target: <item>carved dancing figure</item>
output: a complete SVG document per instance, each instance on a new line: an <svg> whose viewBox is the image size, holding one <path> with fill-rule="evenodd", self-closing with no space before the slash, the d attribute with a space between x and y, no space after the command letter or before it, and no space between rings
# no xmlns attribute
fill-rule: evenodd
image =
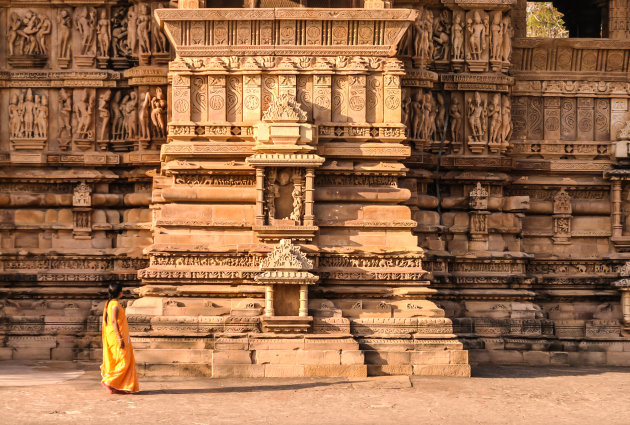
<svg viewBox="0 0 630 425"><path fill-rule="evenodd" d="M475 10L473 15L473 19L468 19L467 24L467 29L470 35L469 40L469 45L471 57L472 60L480 60L483 50L486 48L487 24L482 21L479 11Z"/></svg>
<svg viewBox="0 0 630 425"><path fill-rule="evenodd" d="M451 104L449 109L450 125L450 130L452 142L461 142L462 113L459 99L455 96L451 96Z"/></svg>
<svg viewBox="0 0 630 425"><path fill-rule="evenodd" d="M465 26L460 13L456 13L454 16L454 20L452 28L453 59L458 60L463 60L464 58L463 46L464 40L464 30Z"/></svg>
<svg viewBox="0 0 630 425"><path fill-rule="evenodd" d="M70 58L71 51L70 40L72 29L72 19L69 12L65 9L59 10L58 21L58 42L57 46L59 58L66 59Z"/></svg>
<svg viewBox="0 0 630 425"><path fill-rule="evenodd" d="M96 24L94 16L94 10L88 10L92 8L83 7L80 12L75 24L75 27L81 37L81 55L88 55L91 53L94 36L96 29Z"/></svg>
<svg viewBox="0 0 630 425"><path fill-rule="evenodd" d="M152 20L153 23L152 32L155 42L156 53L165 53L168 49L168 45L166 37L162 30L159 27L156 20ZM157 7L162 9L163 5L162 4L158 4Z"/></svg>
<svg viewBox="0 0 630 425"><path fill-rule="evenodd" d="M16 12L12 12L9 18L8 41L9 55L12 56L14 55L16 51L15 45L17 44L19 35L18 32L22 24L22 20ZM17 50L20 54L22 53L21 48Z"/></svg>
<svg viewBox="0 0 630 425"><path fill-rule="evenodd" d="M167 110L167 103L164 97L163 91L160 87L156 87L156 96L153 97L151 101L151 120L156 131L156 135L158 138L162 138L166 137L166 129L165 120L164 116Z"/></svg>
<svg viewBox="0 0 630 425"><path fill-rule="evenodd" d="M431 93L427 91L424 96L422 104L422 124L421 139L426 140L431 140L431 128L432 124L430 120L432 109L432 98Z"/></svg>
<svg viewBox="0 0 630 425"><path fill-rule="evenodd" d="M98 113L101 120L101 127L98 140L109 140L109 127L111 114L110 113L110 108L111 90L107 90L99 95Z"/></svg>
<svg viewBox="0 0 630 425"><path fill-rule="evenodd" d="M497 144L501 143L501 132L502 128L501 123L501 96L499 93L495 93L492 98L492 102L488 106L488 117L490 125L489 144Z"/></svg>
<svg viewBox="0 0 630 425"><path fill-rule="evenodd" d="M146 140L150 139L150 130L149 121L151 98L149 91L147 91L145 95L144 99L141 105L139 116L140 126L140 139Z"/></svg>
<svg viewBox="0 0 630 425"><path fill-rule="evenodd" d="M279 195L279 189L276 183L277 175L277 168L269 168L267 178L265 190L265 204L267 211L268 224L271 225L275 216L276 209L275 208L275 200Z"/></svg>
<svg viewBox="0 0 630 425"><path fill-rule="evenodd" d="M495 12L493 17L490 34L491 34L491 55L490 59L496 61L501 61L502 55L503 32L503 28L501 12Z"/></svg>
<svg viewBox="0 0 630 425"><path fill-rule="evenodd" d="M437 109L437 105L434 97L431 94L429 98L431 108L429 116L429 121L430 125L429 130L428 140L433 140L437 132L436 123Z"/></svg>
<svg viewBox="0 0 630 425"><path fill-rule="evenodd" d="M110 21L107 17L107 13L106 9L101 9L100 14L100 19L98 20L97 39L97 48L98 52L97 55L101 57L105 57L109 55L109 47L111 39L111 26Z"/></svg>
<svg viewBox="0 0 630 425"><path fill-rule="evenodd" d="M112 19L112 35L113 57L124 57L131 54L130 47L128 43L128 37L127 24L128 20L124 8L119 8L114 12L114 16Z"/></svg>
<svg viewBox="0 0 630 425"><path fill-rule="evenodd" d="M140 5L137 5L129 7L127 15L127 22L128 44L131 54L136 53L138 41L137 36L137 16L136 9Z"/></svg>
<svg viewBox="0 0 630 425"><path fill-rule="evenodd" d="M94 104L95 100L94 95L89 93L87 89L83 89L80 99L74 106L74 111L77 121L77 127L75 137L78 139L89 139L93 137L92 120L92 115L94 108Z"/></svg>
<svg viewBox="0 0 630 425"><path fill-rule="evenodd" d="M486 108L479 92L474 92L474 99L469 99L468 112L468 118L471 131L470 141L481 142L482 137L485 133L486 130L485 121Z"/></svg>
<svg viewBox="0 0 630 425"><path fill-rule="evenodd" d="M293 210L290 215L290 219L300 222L301 221L303 205L302 188L301 184L296 183L292 192L293 204Z"/></svg>

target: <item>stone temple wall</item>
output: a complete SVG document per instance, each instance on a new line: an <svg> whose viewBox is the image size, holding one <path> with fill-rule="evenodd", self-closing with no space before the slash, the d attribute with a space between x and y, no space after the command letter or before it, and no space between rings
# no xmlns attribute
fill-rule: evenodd
<svg viewBox="0 0 630 425"><path fill-rule="evenodd" d="M395 373L467 375L471 364L593 364L630 365L630 341L626 336L630 307L625 261L630 260L628 116L630 45L617 31L614 39L525 39L523 1L366 1L366 9L188 9L157 2L26 3L13 0L0 3L0 28L7 28L0 43L0 129L0 359L100 359L100 314L107 283L119 279L132 289L127 311L142 372L244 376L352 375Z"/></svg>

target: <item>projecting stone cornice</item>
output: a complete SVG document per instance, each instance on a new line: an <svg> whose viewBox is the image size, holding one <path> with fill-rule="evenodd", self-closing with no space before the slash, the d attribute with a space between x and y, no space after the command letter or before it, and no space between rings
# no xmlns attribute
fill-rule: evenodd
<svg viewBox="0 0 630 425"><path fill-rule="evenodd" d="M235 55L327 55L395 56L396 47L410 23L416 19L417 11L408 9L338 9L278 8L274 9L160 9L155 11L155 17L173 45L179 57L199 57Z"/></svg>

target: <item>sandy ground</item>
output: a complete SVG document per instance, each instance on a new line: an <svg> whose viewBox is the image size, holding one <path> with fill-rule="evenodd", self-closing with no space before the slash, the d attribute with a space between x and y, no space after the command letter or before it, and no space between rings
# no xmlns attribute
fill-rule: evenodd
<svg viewBox="0 0 630 425"><path fill-rule="evenodd" d="M343 424L551 424L630 424L630 368L567 368L563 367L531 368L509 367L473 368L473 378L413 377L383 377L356 379L245 379L169 378L144 378L141 382L141 392L136 395L110 395L101 387L97 365L55 362L0 362L0 424L160 424Z"/></svg>

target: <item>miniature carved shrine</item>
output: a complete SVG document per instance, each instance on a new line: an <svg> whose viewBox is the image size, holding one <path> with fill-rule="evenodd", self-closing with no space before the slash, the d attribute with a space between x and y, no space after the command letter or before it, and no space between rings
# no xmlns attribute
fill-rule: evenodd
<svg viewBox="0 0 630 425"><path fill-rule="evenodd" d="M526 3L522 0L198 0L27 4L9 0L0 5L4 35L0 46L0 144L0 359L100 359L100 325L107 284L120 280L127 288L127 312L140 373L257 377L267 376L470 375L470 364L581 364L630 365L630 90L628 9L619 2L588 2L590 13L565 10L569 39L526 38Z"/></svg>

